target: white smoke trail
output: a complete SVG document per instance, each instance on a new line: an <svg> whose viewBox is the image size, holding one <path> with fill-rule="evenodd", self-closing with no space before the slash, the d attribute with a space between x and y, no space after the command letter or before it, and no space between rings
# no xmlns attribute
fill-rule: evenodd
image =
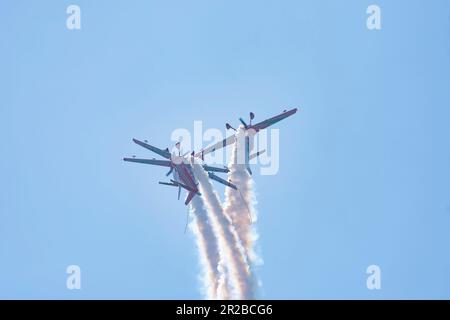
<svg viewBox="0 0 450 320"><path fill-rule="evenodd" d="M219 284L220 278L218 267L220 262L220 258L218 250L217 241L212 228L210 224L206 210L205 210L203 201L199 196L195 196L192 200L190 210L193 215L193 220L190 224L190 228L195 236L202 268L202 273L203 291L205 298L210 300L217 299L217 292Z"/></svg>
<svg viewBox="0 0 450 320"><path fill-rule="evenodd" d="M225 259L226 265L226 270L222 270L229 278L224 278L218 294L224 293L226 297L237 299L249 299L253 298L253 290L249 276L249 268L243 254L243 249L240 244L238 236L231 222L230 218L225 215L218 196L214 190L209 178L203 168L198 164L193 164L192 167L195 175L199 182L200 191L204 199L205 205L210 216L212 226L217 238L219 246L219 250L221 257ZM227 280L229 280L230 288Z"/></svg>
<svg viewBox="0 0 450 320"><path fill-rule="evenodd" d="M243 152L245 140L245 131L241 126L236 133L236 142L233 146L233 149L229 165L230 172L228 174L228 179L232 181L240 191L238 192L228 187L225 191L225 196L224 211L226 215L230 217L244 249L251 271L253 271L253 267L262 264L262 259L256 253L254 247L258 238L258 234L254 225L257 220L256 203L256 198L254 192L254 183L252 177L247 171L244 164L240 163L239 159L238 152ZM253 290L256 290L256 277L253 273L251 276Z"/></svg>
<svg viewBox="0 0 450 320"><path fill-rule="evenodd" d="M218 268L220 276L216 293L216 296L218 300L226 300L231 299L230 293L229 274L228 274L224 259L222 258L219 262Z"/></svg>

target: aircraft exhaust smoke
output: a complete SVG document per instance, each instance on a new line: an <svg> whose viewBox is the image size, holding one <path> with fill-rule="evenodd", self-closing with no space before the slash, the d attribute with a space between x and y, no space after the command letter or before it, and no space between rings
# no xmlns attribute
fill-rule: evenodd
<svg viewBox="0 0 450 320"><path fill-rule="evenodd" d="M202 277L204 295L206 299L210 300L217 299L217 294L219 283L219 278L220 276L218 268L220 261L216 237L210 224L206 210L205 210L203 201L201 197L194 197L190 206L190 210L193 216L193 221L189 224L190 228L194 235L198 249L203 274Z"/></svg>
<svg viewBox="0 0 450 320"><path fill-rule="evenodd" d="M220 202L219 198L210 181L207 174L199 164L193 164L192 167L195 175L199 182L199 186L208 214L210 214L210 220L218 241L220 255L224 260L226 270L222 269L222 276L223 278L220 289L229 288L225 291L225 295L233 299L253 299L253 287L249 279L250 272L239 238L231 222L230 218L225 215Z"/></svg>
<svg viewBox="0 0 450 320"><path fill-rule="evenodd" d="M246 134L244 129L241 125L236 134L236 142L233 146L233 150L228 168L229 168L228 179L237 185L239 192L228 188L225 189L224 213L230 218L242 245L251 271L257 266L262 264L262 260L255 251L255 244L259 236L253 222L257 221L257 213L255 208L256 204L256 199L254 191L254 183L252 178L249 174L244 165L238 162L238 154L239 150L244 150L243 146L238 144L245 143L245 139L241 138ZM252 271L251 280L254 292L258 282Z"/></svg>

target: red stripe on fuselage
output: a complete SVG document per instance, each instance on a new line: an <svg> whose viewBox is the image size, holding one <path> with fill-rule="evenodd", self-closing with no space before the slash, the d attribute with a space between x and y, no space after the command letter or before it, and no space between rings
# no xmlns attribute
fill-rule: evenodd
<svg viewBox="0 0 450 320"><path fill-rule="evenodd" d="M193 177L192 176L187 166L183 163L176 165L180 180L183 183L187 186L191 188L197 192L198 190Z"/></svg>

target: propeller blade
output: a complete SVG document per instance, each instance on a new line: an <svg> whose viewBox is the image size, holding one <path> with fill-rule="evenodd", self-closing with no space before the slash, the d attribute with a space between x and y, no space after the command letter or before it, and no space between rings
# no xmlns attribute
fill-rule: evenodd
<svg viewBox="0 0 450 320"><path fill-rule="evenodd" d="M173 172L173 168L169 168L171 169L166 173L166 176L168 176Z"/></svg>
<svg viewBox="0 0 450 320"><path fill-rule="evenodd" d="M227 130L232 129L235 131L236 131L236 129L232 127L229 123L226 123L226 128Z"/></svg>
<svg viewBox="0 0 450 320"><path fill-rule="evenodd" d="M245 129L247 129L248 126L242 118L239 118L240 122L241 122Z"/></svg>

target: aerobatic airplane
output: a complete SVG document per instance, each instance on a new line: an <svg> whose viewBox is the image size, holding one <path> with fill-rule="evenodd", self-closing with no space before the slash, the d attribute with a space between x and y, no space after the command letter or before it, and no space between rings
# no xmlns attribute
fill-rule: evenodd
<svg viewBox="0 0 450 320"><path fill-rule="evenodd" d="M249 161L265 152L265 149L252 154L250 154L251 149L251 141L250 139L260 131L296 113L298 108L296 108L289 110L290 111L285 110L280 114L271 118L267 119L256 124L252 124L252 120L253 120L255 116L253 112L250 112L250 121L248 125L242 118L238 118L244 127L245 131L245 154L244 156L245 166L250 175L252 174L251 167L250 169ZM215 151L225 147L236 142L236 136L232 135L224 140L206 148L195 154L196 157L200 157L204 161L204 155ZM236 131L230 124L226 123L226 128Z"/></svg>
<svg viewBox="0 0 450 320"><path fill-rule="evenodd" d="M173 173L173 178L168 182L159 182L159 184L178 187L178 200L180 197L181 188L187 189L188 193L185 203L187 206L195 195L200 195L195 176L192 169L192 165L186 157L179 152L178 156L170 153L168 148L163 150L148 144L147 141L143 142L133 138L133 142L149 150L154 152L168 160L146 159L139 159L134 156L131 158L123 158L124 161L140 163L161 166L169 168L169 170L166 175L167 176ZM204 170L208 172L208 177L227 186L237 190L237 187L231 182L221 178L215 174L215 172L228 173L229 169L225 167L221 168L214 167L204 164L202 166ZM180 144L177 142L176 146L180 151ZM193 156L194 152L190 154Z"/></svg>

